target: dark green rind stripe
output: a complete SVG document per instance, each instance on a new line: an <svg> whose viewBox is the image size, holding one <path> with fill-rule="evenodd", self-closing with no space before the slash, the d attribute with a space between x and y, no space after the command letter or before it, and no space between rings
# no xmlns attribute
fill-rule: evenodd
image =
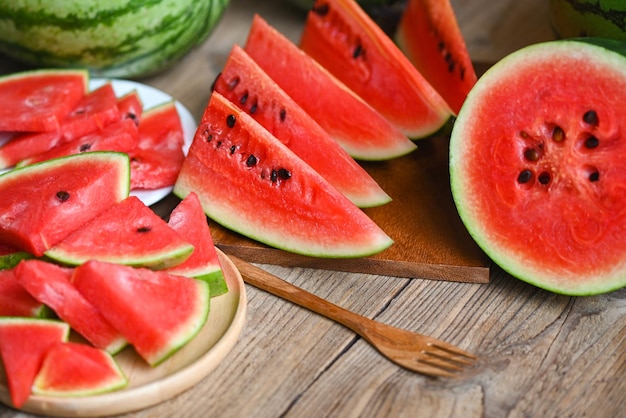
<svg viewBox="0 0 626 418"><path fill-rule="evenodd" d="M563 0L564 2L569 4L572 9L582 14L591 14L600 16L618 27L623 29L626 28L626 2L623 1L614 3L615 8L610 9L603 7L600 1L591 2L588 0ZM622 8L616 8L620 6Z"/></svg>
<svg viewBox="0 0 626 418"><path fill-rule="evenodd" d="M56 35L69 38L77 43L56 50L40 45L35 45L26 41L52 35L55 29L42 24L20 33L20 37L16 39L1 35L8 31L5 26L10 23L0 18L0 52L37 66L88 67L93 74L114 77L133 77L147 75L168 65L185 54L196 44L204 42L224 12L229 0L189 0L186 4L182 1L175 2L179 13L173 14L164 12L157 23L151 22L149 27L139 20L132 28L123 20L129 18L134 21L134 16L130 15L123 17L118 14L115 24L110 27L92 24L81 30L61 31L56 27ZM171 8L172 3L165 0L159 0L164 10ZM84 48L81 44L86 38L90 46ZM140 2L155 4L156 0Z"/></svg>

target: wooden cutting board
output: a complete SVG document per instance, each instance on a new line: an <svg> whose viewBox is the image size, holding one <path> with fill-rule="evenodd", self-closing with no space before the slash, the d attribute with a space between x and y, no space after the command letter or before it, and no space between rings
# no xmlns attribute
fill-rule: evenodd
<svg viewBox="0 0 626 418"><path fill-rule="evenodd" d="M489 281L489 260L470 237L460 220L453 202L449 186L448 155L448 135L417 141L418 149L407 156L388 161L363 163L364 167L393 199L391 203L380 207L364 209L366 213L394 240L394 244L386 250L371 257L354 259L324 259L302 256L269 247L232 232L211 221L210 226L216 245L226 253L235 255L247 261L293 267L305 267L395 276L399 277L482 283Z"/></svg>

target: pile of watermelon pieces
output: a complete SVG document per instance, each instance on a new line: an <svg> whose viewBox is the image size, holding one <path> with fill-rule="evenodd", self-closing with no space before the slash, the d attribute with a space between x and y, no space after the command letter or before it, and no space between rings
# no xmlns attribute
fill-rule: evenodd
<svg viewBox="0 0 626 418"><path fill-rule="evenodd" d="M172 186L182 163L184 136L179 116L174 101L168 101L145 110L137 90L132 90L118 98L110 80L88 92L91 79L87 70L37 70L19 73L0 78L0 97L12 106L5 106L0 112L0 170L28 165L66 155L89 151L107 150L129 153L131 160L131 190L151 190Z"/></svg>
<svg viewBox="0 0 626 418"><path fill-rule="evenodd" d="M213 243L207 221L197 196L192 193L176 206L167 221L159 217L137 197L130 195L130 158L125 152L97 151L70 155L15 169L0 176L0 198L4 202L0 215L0 353L13 405L20 408L32 393L51 396L84 396L122 388L129 382L116 363L114 355L123 349L132 349L152 367L159 365L192 339L206 325L211 299L228 291L216 248Z"/></svg>

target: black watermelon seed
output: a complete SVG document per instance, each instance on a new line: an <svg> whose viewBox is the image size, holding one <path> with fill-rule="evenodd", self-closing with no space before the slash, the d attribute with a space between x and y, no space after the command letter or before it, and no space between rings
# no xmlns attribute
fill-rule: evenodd
<svg viewBox="0 0 626 418"><path fill-rule="evenodd" d="M286 118L286 111L283 107L280 111L279 115L281 123L282 122L284 122Z"/></svg>
<svg viewBox="0 0 626 418"><path fill-rule="evenodd" d="M67 201L70 197L70 196L69 192L65 191L58 191L56 194L57 199L62 202L63 202Z"/></svg>
<svg viewBox="0 0 626 418"><path fill-rule="evenodd" d="M527 148L524 152L524 158L529 161L537 161L539 158L539 154L536 149L532 148Z"/></svg>
<svg viewBox="0 0 626 418"><path fill-rule="evenodd" d="M598 147L599 143L599 141L596 137L592 136L590 136L590 137L586 139L584 144L586 148L591 149Z"/></svg>
<svg viewBox="0 0 626 418"><path fill-rule="evenodd" d="M253 114L257 111L258 107L258 103L256 102L251 106L250 111L250 113Z"/></svg>
<svg viewBox="0 0 626 418"><path fill-rule="evenodd" d="M326 3L325 3L318 5L314 5L312 9L311 8L312 12L322 17L327 15L329 11L329 5Z"/></svg>
<svg viewBox="0 0 626 418"><path fill-rule="evenodd" d="M552 135L552 139L556 142L562 142L565 138L565 133L562 128L561 128L557 126L553 129Z"/></svg>
<svg viewBox="0 0 626 418"><path fill-rule="evenodd" d="M246 102L249 96L249 93L246 91L242 96L240 99L240 104L244 105Z"/></svg>
<svg viewBox="0 0 626 418"><path fill-rule="evenodd" d="M538 177L538 180L542 185L546 185L550 182L551 178L550 174L546 172L542 172Z"/></svg>
<svg viewBox="0 0 626 418"><path fill-rule="evenodd" d="M278 178L280 178L282 180L286 180L290 179L292 175L290 171L284 168L280 168L277 172Z"/></svg>
<svg viewBox="0 0 626 418"><path fill-rule="evenodd" d="M532 174L531 170L523 170L519 175L517 181L518 179L518 183L523 184L528 183L532 178Z"/></svg>
<svg viewBox="0 0 626 418"><path fill-rule="evenodd" d="M91 143L84 143L86 144L82 144L79 148L79 152L85 152L90 150L91 148Z"/></svg>
<svg viewBox="0 0 626 418"><path fill-rule="evenodd" d="M231 114L227 116L226 121L227 125L229 128L233 128L234 127L236 122L236 118L235 115Z"/></svg>
<svg viewBox="0 0 626 418"><path fill-rule="evenodd" d="M356 59L361 56L363 55L363 49L361 44L358 44L355 48L353 52L353 58Z"/></svg>
<svg viewBox="0 0 626 418"><path fill-rule="evenodd" d="M230 148L230 153L231 155L235 153L236 149L236 146L234 145L233 144Z"/></svg>
<svg viewBox="0 0 626 418"><path fill-rule="evenodd" d="M596 112L593 110L588 110L583 116L583 121L587 124L593 126L597 126L599 122L598 116Z"/></svg>
<svg viewBox="0 0 626 418"><path fill-rule="evenodd" d="M593 171L595 172L590 173L588 178L590 182L595 182L599 181L600 175L601 174L597 171Z"/></svg>
<svg viewBox="0 0 626 418"><path fill-rule="evenodd" d="M145 233L150 232L152 228L149 226L142 226L137 228L137 232L141 233Z"/></svg>
<svg viewBox="0 0 626 418"><path fill-rule="evenodd" d="M254 155L250 155L247 159L246 161L246 165L249 167L251 167L257 164L258 160L257 159Z"/></svg>

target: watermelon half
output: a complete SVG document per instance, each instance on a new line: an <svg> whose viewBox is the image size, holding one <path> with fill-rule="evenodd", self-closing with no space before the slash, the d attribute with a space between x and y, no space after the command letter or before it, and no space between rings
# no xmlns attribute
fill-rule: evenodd
<svg viewBox="0 0 626 418"><path fill-rule="evenodd" d="M380 252L392 244L392 240L361 210L340 193L306 163L247 114L217 92L213 92L174 188L174 193L183 198L193 191L197 193L208 216L225 227L271 246L297 253L321 257L358 257Z"/></svg>
<svg viewBox="0 0 626 418"><path fill-rule="evenodd" d="M586 39L548 42L523 48L500 61L479 79L460 111L452 133L450 147L450 168L452 192L461 218L474 239L495 262L514 276L550 291L573 295L586 295L607 292L626 285L626 141L626 57L611 49L624 46L613 42Z"/></svg>

